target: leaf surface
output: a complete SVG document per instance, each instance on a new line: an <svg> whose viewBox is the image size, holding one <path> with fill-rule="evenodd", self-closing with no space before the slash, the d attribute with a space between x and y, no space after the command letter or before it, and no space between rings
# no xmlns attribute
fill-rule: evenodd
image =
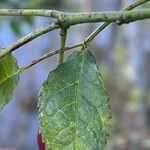
<svg viewBox="0 0 150 150"><path fill-rule="evenodd" d="M19 79L19 75L14 75L18 70L19 68L17 64L16 59L10 54L9 54L4 57L0 59L0 109L10 101L12 97L13 93L14 90L18 83Z"/></svg>
<svg viewBox="0 0 150 150"><path fill-rule="evenodd" d="M47 150L102 150L106 145L108 138L111 126L111 114L108 96L107 92L105 88L94 57L88 50L83 50L85 51L75 52L70 56L66 62L59 66L49 74L48 79L44 83L41 89L39 96L39 113L40 127L44 141L46 145Z"/></svg>

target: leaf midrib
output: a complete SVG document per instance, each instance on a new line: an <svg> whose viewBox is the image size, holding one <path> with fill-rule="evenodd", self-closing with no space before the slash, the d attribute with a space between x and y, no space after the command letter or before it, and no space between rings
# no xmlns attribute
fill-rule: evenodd
<svg viewBox="0 0 150 150"><path fill-rule="evenodd" d="M74 150L76 150L76 147L78 146L76 146L78 134L77 131L78 133L77 127L78 113L78 104L79 98L80 92L79 94L80 88L80 82L81 74L83 70L84 61L85 57L84 54L85 56L85 50L83 54L83 51L80 56L80 57L84 57L80 60L82 60L81 63L79 74L78 86L77 90L77 94L76 98L77 96L76 103L76 111L75 124L75 138L74 142L75 140L74 145Z"/></svg>

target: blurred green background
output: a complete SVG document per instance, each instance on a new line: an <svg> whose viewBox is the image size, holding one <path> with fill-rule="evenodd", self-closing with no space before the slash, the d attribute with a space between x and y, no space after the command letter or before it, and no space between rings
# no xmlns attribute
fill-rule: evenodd
<svg viewBox="0 0 150 150"><path fill-rule="evenodd" d="M109 92L112 112L113 114L113 126L109 142L107 148L109 150L150 150L150 66L150 20L145 20L126 25L118 26L116 24L112 24L99 34L95 40L90 44L90 49L97 59L106 86ZM37 113L37 98L38 92L42 83L46 78L50 70L54 69L57 64L57 56L54 56L33 67L21 75L21 77L19 85L15 92L13 101L4 108L0 113L0 148L11 147L20 150L38 150L36 139L39 127ZM28 0L24 1L14 0L0 0L0 8L37 8L56 9L66 11L78 12L83 11L96 11L119 10L135 0L63 0ZM0 47L4 47L41 26L46 25L52 22L51 18L37 17L0 17ZM59 31L54 31L36 39L12 53L16 56L16 57L20 66L23 66L37 57L40 56L51 49L59 48ZM67 41L67 45L81 41L95 29L100 24L86 24L82 25L78 25L70 28ZM141 7L146 7L150 6L150 3L148 3ZM66 53L66 57L73 52L70 51Z"/></svg>

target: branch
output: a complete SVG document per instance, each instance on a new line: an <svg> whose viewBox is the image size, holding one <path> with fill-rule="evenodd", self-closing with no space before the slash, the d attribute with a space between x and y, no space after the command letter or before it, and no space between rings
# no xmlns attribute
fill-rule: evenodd
<svg viewBox="0 0 150 150"><path fill-rule="evenodd" d="M63 52L66 51L79 47L83 46L84 44L84 42L80 42L82 43L78 43L74 45L73 45L60 49L55 50L48 53L32 61L32 62L21 68L20 69L18 73L21 73L25 71L31 67L32 66L42 61L43 60L47 59L47 58L57 54L63 51Z"/></svg>
<svg viewBox="0 0 150 150"><path fill-rule="evenodd" d="M63 52L77 47L83 46L85 42L86 44L86 42L88 43L94 39L98 33L111 23L107 22L106 22L104 23L93 32L92 33L91 35L86 38L84 42L73 45L62 49L59 49L55 51L50 52L34 60L29 64L28 63L25 67L21 68L19 72L21 72L19 73L23 72L32 66L36 64L49 57L59 53L63 51ZM124 11L128 11L142 4L147 2L148 1L150 0L139 0L137 1L132 4L128 6L121 10Z"/></svg>
<svg viewBox="0 0 150 150"><path fill-rule="evenodd" d="M77 24L93 22L118 22L118 24L128 23L131 22L143 19L147 19L150 18L150 8L146 8L148 9L135 10L129 11L119 11L101 12L87 12L77 13L61 12L54 10L35 10L15 9L0 9L0 15L3 16L13 16L15 15L22 16L26 15L31 16L44 16L58 18L57 24L58 24L63 27L64 26L71 26ZM132 6L131 7L132 9Z"/></svg>
<svg viewBox="0 0 150 150"><path fill-rule="evenodd" d="M0 58L4 57L4 56L18 48L24 45L30 41L31 41L36 38L46 33L59 28L59 25L57 25L53 23L45 27L41 27L41 28L35 30L29 34L20 39L12 44L6 48L2 50L0 50Z"/></svg>
<svg viewBox="0 0 150 150"><path fill-rule="evenodd" d="M4 57L6 55L14 50L18 48L39 36L56 29L61 28L66 28L70 26L83 23L96 22L101 22L103 21L107 23L108 24L104 24L99 30L101 30L105 28L109 23L114 22L115 22L120 25L120 24L132 22L137 20L146 19L150 18L150 8L146 9L137 10L129 11L125 11L101 12L96 12L76 13L64 13L56 11L49 10L50 16L57 17L59 17L56 23L50 24L50 25L46 27L42 27L36 30L31 33L20 39L16 42L7 47L6 49L0 50L0 58ZM44 15L44 11L44 10L35 10L35 12L32 11L34 10L23 10L21 13L21 10L11 9L10 11L8 8L7 12L10 12L8 13L9 14L5 13L5 15L10 15L19 14L19 10L21 15L30 15L30 13L33 15ZM6 11L6 9L0 9L0 14L4 14ZM97 31L94 36L99 33ZM48 10L47 11L45 11L46 13ZM146 0L142 0L144 1Z"/></svg>
<svg viewBox="0 0 150 150"><path fill-rule="evenodd" d="M54 10L37 9L0 9L0 16L42 16L46 17L59 18L59 17L63 12L58 11Z"/></svg>
<svg viewBox="0 0 150 150"><path fill-rule="evenodd" d="M98 35L98 34L110 24L109 22L106 22L104 23L97 28L86 38L84 42L86 43L84 44L89 43ZM134 9L134 8L147 2L150 1L150 0L139 0L137 1L122 9L122 11L128 11Z"/></svg>
<svg viewBox="0 0 150 150"><path fill-rule="evenodd" d="M61 26L70 26L78 24L86 23L103 22L115 22L120 25L121 24L133 22L139 20L145 19L149 19L150 17L150 8L146 8L148 9L143 9L128 11L117 11L99 12L95 12L77 13L64 13L58 21L57 23Z"/></svg>

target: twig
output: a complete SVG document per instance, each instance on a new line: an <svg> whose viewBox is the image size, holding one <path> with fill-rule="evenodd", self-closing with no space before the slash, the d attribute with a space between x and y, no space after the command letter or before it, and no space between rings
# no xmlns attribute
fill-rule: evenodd
<svg viewBox="0 0 150 150"><path fill-rule="evenodd" d="M90 43L104 28L105 30L105 26L106 27L112 22L106 22L101 25L96 29L85 39L85 43ZM122 9L122 11L128 11L134 9L134 8L147 2L150 1L150 0L139 0L130 5Z"/></svg>
<svg viewBox="0 0 150 150"><path fill-rule="evenodd" d="M66 51L79 47L83 46L85 44L82 42L80 43L79 43L66 47L62 49L55 50L48 53L34 60L33 61L22 68L20 69L19 73L21 73L25 71L32 66L42 61L43 60L45 60L47 58L57 54L62 51Z"/></svg>
<svg viewBox="0 0 150 150"><path fill-rule="evenodd" d="M59 16L64 12L62 12L55 10L38 9L0 9L0 16L42 16L46 17L59 18Z"/></svg>
<svg viewBox="0 0 150 150"><path fill-rule="evenodd" d="M20 39L12 44L6 48L0 51L0 58L4 57L4 56L13 51L29 42L38 37L46 33L59 28L59 25L57 25L53 23L45 27L41 27L41 28L35 30L29 34Z"/></svg>
<svg viewBox="0 0 150 150"><path fill-rule="evenodd" d="M150 9L135 10L131 11L128 12L127 10L130 10L146 2L150 1L150 0L140 0L130 5L123 10L127 11L103 12L97 12L77 13L71 13L61 12L53 10L38 10L12 9L0 9L0 15L8 15L12 16L16 15L21 16L25 15L34 16L47 16L51 17L58 18L57 22L49 25L45 27L42 27L34 31L22 38L12 44L6 48L2 50L0 48L0 58L4 57L4 56L13 51L32 40L46 33L59 28L65 28L76 24L92 22L98 22L107 21L103 25L96 29L90 36L86 38L84 43L87 43L93 40L99 32L112 22L116 22L118 24L128 23L134 21L142 19L146 19L150 18Z"/></svg>

